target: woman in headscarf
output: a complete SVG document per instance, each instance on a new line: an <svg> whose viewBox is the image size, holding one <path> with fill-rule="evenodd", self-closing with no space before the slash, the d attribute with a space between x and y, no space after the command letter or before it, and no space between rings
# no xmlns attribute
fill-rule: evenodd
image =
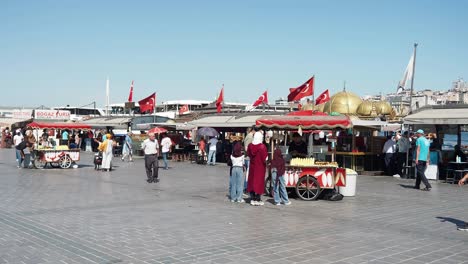
<svg viewBox="0 0 468 264"><path fill-rule="evenodd" d="M244 163L244 156L242 153L242 146L238 141L234 146L232 155L230 157L232 165L231 166L230 189L230 196L231 202L236 202L241 203L246 202L242 199L243 189L243 182L244 168L245 170Z"/></svg>
<svg viewBox="0 0 468 264"><path fill-rule="evenodd" d="M271 163L272 171L272 179L274 186L273 190L274 194L274 200L276 205L280 205L282 201L286 205L290 205L291 203L288 198L288 195L286 189L284 176L285 172L285 161L283 157L280 149L276 149L274 152L273 159Z"/></svg>
<svg viewBox="0 0 468 264"><path fill-rule="evenodd" d="M130 132L129 131L125 137L122 154L122 156L121 160L124 161L127 156L129 156L129 161L132 162L133 160L133 151L132 149L133 141L131 137L132 133Z"/></svg>
<svg viewBox="0 0 468 264"><path fill-rule="evenodd" d="M112 135L110 134L106 134L106 140L105 140L99 145L98 150L102 152L102 165L101 167L103 171L108 171L112 170L112 166L113 150L115 143L112 139Z"/></svg>
<svg viewBox="0 0 468 264"><path fill-rule="evenodd" d="M255 132L252 143L248 146L247 150L247 154L250 159L249 173L249 177L247 189L251 196L251 205L261 205L265 204L261 201L261 196L264 191L264 187L266 167L266 162L268 155L266 147L263 143L263 134L260 132Z"/></svg>

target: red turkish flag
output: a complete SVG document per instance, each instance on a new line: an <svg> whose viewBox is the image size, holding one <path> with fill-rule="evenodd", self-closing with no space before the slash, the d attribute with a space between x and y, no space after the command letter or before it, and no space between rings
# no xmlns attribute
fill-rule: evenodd
<svg viewBox="0 0 468 264"><path fill-rule="evenodd" d="M224 86L223 84L223 88L222 88L217 100L216 101L217 112L220 113L222 109L222 104L224 100Z"/></svg>
<svg viewBox="0 0 468 264"><path fill-rule="evenodd" d="M313 95L314 91L314 76L310 78L310 79L300 86L296 88L290 88L290 93L288 96L288 101L297 101L304 97Z"/></svg>
<svg viewBox="0 0 468 264"><path fill-rule="evenodd" d="M140 112L142 113L148 111L153 112L156 104L156 93L154 93L149 96L139 101L138 101L140 108Z"/></svg>
<svg viewBox="0 0 468 264"><path fill-rule="evenodd" d="M130 91L128 99L128 102L132 102L133 98L133 92L134 82L133 79L130 87Z"/></svg>
<svg viewBox="0 0 468 264"><path fill-rule="evenodd" d="M268 100L267 91L266 91L253 103L253 107L255 107L263 103L266 104L268 104Z"/></svg>
<svg viewBox="0 0 468 264"><path fill-rule="evenodd" d="M187 103L186 105L182 106L179 110L179 115L185 114L184 113L189 111L189 108Z"/></svg>
<svg viewBox="0 0 468 264"><path fill-rule="evenodd" d="M317 105L325 103L330 100L329 91L328 89L326 90L321 94L317 98L315 104Z"/></svg>

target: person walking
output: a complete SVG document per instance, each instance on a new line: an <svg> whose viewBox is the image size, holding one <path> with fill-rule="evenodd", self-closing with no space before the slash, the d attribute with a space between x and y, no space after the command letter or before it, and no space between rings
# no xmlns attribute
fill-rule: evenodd
<svg viewBox="0 0 468 264"><path fill-rule="evenodd" d="M252 143L254 134L255 132L253 128L248 128L246 132L247 132L243 142L244 146L244 150L246 154L247 152L248 146ZM249 172L250 158L246 155L244 161L245 159L246 174L244 182L244 193L247 193L247 185Z"/></svg>
<svg viewBox="0 0 468 264"><path fill-rule="evenodd" d="M22 134L20 129L17 129L16 132L15 136L13 137L13 141L15 148L16 155L16 159L17 163L18 163L17 168L21 168L24 160L24 151L23 151L26 147L26 142L22 142L24 141L24 138Z"/></svg>
<svg viewBox="0 0 468 264"><path fill-rule="evenodd" d="M164 169L167 170L168 170L168 161L167 161L169 153L171 152L172 142L171 138L168 137L167 133L163 133L162 135L163 139L161 141L161 149L164 165Z"/></svg>
<svg viewBox="0 0 468 264"><path fill-rule="evenodd" d="M233 152L230 156L231 161L232 165L231 167L230 186L230 196L231 202L245 203L246 202L242 199L243 189L243 177L245 168L244 157L242 153L242 145L238 142L233 146Z"/></svg>
<svg viewBox="0 0 468 264"><path fill-rule="evenodd" d="M410 142L408 138L408 131L406 131L402 134L404 135L398 134L396 138L397 140L397 150L398 148L397 157L397 161L396 174L401 175L399 176L403 175L403 168L407 163L408 152L410 147Z"/></svg>
<svg viewBox="0 0 468 264"><path fill-rule="evenodd" d="M284 176L285 172L285 161L282 155L281 150L277 148L274 152L273 159L271 163L272 171L272 179L274 187L273 189L274 195L273 194L275 205L281 205L281 201L285 205L290 205L291 203L288 198L288 194L287 194Z"/></svg>
<svg viewBox="0 0 468 264"><path fill-rule="evenodd" d="M463 178L459 180L458 184L459 186L463 186L468 179L468 173L466 173ZM463 225L458 227L457 229L460 231L468 231L468 222L464 222Z"/></svg>
<svg viewBox="0 0 468 264"><path fill-rule="evenodd" d="M213 165L213 167L216 163L216 153L218 140L216 137L212 137L209 141L209 151L207 164L209 165Z"/></svg>
<svg viewBox="0 0 468 264"><path fill-rule="evenodd" d="M64 129L66 130L62 130L61 139L60 145L68 145L69 141L69 135L68 130Z"/></svg>
<svg viewBox="0 0 468 264"><path fill-rule="evenodd" d="M122 152L122 156L121 160L124 161L127 156L129 156L129 162L133 162L133 141L131 137L132 133L130 132L128 132L126 136L125 136L123 148Z"/></svg>
<svg viewBox="0 0 468 264"><path fill-rule="evenodd" d="M102 153L102 166L101 164L102 171L111 171L112 169L113 149L113 147L117 144L113 141L111 133L106 135L106 140L105 140L100 144L98 148Z"/></svg>
<svg viewBox="0 0 468 264"><path fill-rule="evenodd" d="M28 168L36 168L35 163L35 151L34 153L36 143L36 139L34 135L32 130L26 130L25 134L26 136L26 138L25 139L27 148L26 148L29 154L29 161Z"/></svg>
<svg viewBox="0 0 468 264"><path fill-rule="evenodd" d="M251 198L250 204L256 206L265 204L261 200L261 196L264 191L264 186L266 167L266 162L268 155L266 147L263 143L263 134L260 132L256 132L253 139L252 143L248 147L247 154L250 158L249 177L247 191L250 192Z"/></svg>
<svg viewBox="0 0 468 264"><path fill-rule="evenodd" d="M422 190L426 191L430 191L432 187L426 178L425 173L427 166L430 162L430 155L429 148L430 144L428 140L424 136L424 130L420 129L416 131L417 140L416 141L416 155L415 159L416 165L416 174L417 172L416 180L414 188L419 190L421 181L423 182L426 187Z"/></svg>
<svg viewBox="0 0 468 264"><path fill-rule="evenodd" d="M156 138L154 133L149 133L147 138L142 143L141 148L144 152L145 156L145 166L147 177L147 182L150 183L155 182L155 183L159 182L158 175L158 170L159 166L158 162L159 146L158 140Z"/></svg>
<svg viewBox="0 0 468 264"><path fill-rule="evenodd" d="M382 153L385 155L384 158L386 169L386 175L391 176L393 175L394 169L393 163L394 159L394 155L396 151L396 143L393 138L392 136L388 136L383 148Z"/></svg>

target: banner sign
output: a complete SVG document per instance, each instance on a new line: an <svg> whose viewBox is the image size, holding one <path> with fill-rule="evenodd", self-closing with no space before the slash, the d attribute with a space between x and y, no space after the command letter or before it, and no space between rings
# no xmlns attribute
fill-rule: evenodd
<svg viewBox="0 0 468 264"><path fill-rule="evenodd" d="M70 120L70 111L66 110L34 110L34 118L37 119L41 120L45 119L52 120Z"/></svg>
<svg viewBox="0 0 468 264"><path fill-rule="evenodd" d="M32 110L16 110L12 112L13 118L18 119L30 119L32 115Z"/></svg>

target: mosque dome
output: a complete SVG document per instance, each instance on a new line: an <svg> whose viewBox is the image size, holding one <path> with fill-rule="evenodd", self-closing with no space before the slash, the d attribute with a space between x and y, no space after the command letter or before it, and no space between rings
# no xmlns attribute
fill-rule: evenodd
<svg viewBox="0 0 468 264"><path fill-rule="evenodd" d="M375 103L375 106L377 114L386 115L390 114L392 110L392 108L388 101L380 101Z"/></svg>
<svg viewBox="0 0 468 264"><path fill-rule="evenodd" d="M324 112L325 103L321 103L323 104L316 105L314 106L314 110L322 112Z"/></svg>
<svg viewBox="0 0 468 264"><path fill-rule="evenodd" d="M324 107L324 112L330 113L333 112L337 112L343 114L348 114L352 115L356 114L357 109L362 102L362 99L358 96L345 90L344 91L337 93L330 98L330 101L327 102Z"/></svg>
<svg viewBox="0 0 468 264"><path fill-rule="evenodd" d="M363 116L370 116L372 112L373 106L373 102L366 100L365 100L358 106L357 111L356 111L358 115Z"/></svg>

